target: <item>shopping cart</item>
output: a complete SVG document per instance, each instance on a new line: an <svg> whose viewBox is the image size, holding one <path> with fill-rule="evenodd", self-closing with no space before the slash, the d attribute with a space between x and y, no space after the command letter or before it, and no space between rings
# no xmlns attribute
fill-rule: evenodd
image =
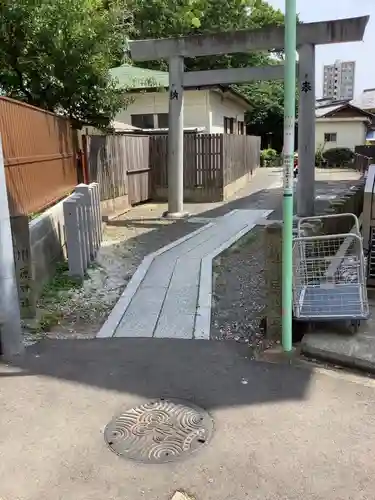
<svg viewBox="0 0 375 500"><path fill-rule="evenodd" d="M293 311L296 320L301 321L313 322L334 320L348 322L353 330L357 330L361 320L367 319L369 315L369 309L367 295L365 262L358 220L353 214L342 214L300 219L298 225L297 236L294 240L293 253ZM347 233L312 236L303 236L303 228L306 223L310 223L317 219L331 218L333 217L352 217L354 223L351 231Z"/></svg>

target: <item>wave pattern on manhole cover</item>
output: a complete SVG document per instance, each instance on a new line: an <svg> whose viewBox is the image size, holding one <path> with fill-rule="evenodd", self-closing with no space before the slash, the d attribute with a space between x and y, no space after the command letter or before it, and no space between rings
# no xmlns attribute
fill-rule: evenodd
<svg viewBox="0 0 375 500"><path fill-rule="evenodd" d="M104 433L105 440L112 451L121 456L141 462L154 463L164 463L174 461L196 451L207 443L213 433L213 421L209 414L191 403L173 399L164 400L160 399L139 406L126 411L113 419L106 427Z"/></svg>

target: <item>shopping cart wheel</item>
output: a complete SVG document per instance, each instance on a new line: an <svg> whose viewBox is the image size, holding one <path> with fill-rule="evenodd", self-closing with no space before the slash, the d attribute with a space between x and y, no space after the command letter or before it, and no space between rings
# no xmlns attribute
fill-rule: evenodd
<svg viewBox="0 0 375 500"><path fill-rule="evenodd" d="M360 325L360 320L352 320L350 323L350 328L352 332L352 333L356 334L358 330Z"/></svg>

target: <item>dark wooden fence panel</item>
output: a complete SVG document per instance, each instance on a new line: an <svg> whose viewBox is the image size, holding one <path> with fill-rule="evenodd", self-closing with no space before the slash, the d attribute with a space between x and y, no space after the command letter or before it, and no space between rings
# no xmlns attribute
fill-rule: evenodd
<svg viewBox="0 0 375 500"><path fill-rule="evenodd" d="M260 138L251 136L214 134L185 134L184 139L184 191L185 199L212 201L223 198L225 186L229 185L242 178L246 179L246 175L250 176L260 163ZM152 171L153 191L158 197L158 193L164 195L168 186L167 165L168 139L166 135L150 137L150 163ZM237 185L232 186L234 190Z"/></svg>
<svg viewBox="0 0 375 500"><path fill-rule="evenodd" d="M184 139L184 188L186 200L192 197L189 195L195 190L194 198L204 199L217 198L217 192L222 189L223 185L222 152L223 154L223 135L219 134L185 134ZM150 163L152 171L153 187L154 191L166 190L168 186L167 164L168 150L168 137L165 135L156 136L150 137Z"/></svg>
<svg viewBox="0 0 375 500"><path fill-rule="evenodd" d="M375 158L375 145L360 145L355 147L355 153L357 153L368 157Z"/></svg>
<svg viewBox="0 0 375 500"><path fill-rule="evenodd" d="M150 136L149 149L150 153L150 161L152 181L152 186L155 187L155 186L165 188L167 187L167 136Z"/></svg>
<svg viewBox="0 0 375 500"><path fill-rule="evenodd" d="M375 145L360 145L355 147L355 151L354 168L360 172L365 173L368 169L369 165L375 162Z"/></svg>
<svg viewBox="0 0 375 500"><path fill-rule="evenodd" d="M69 120L49 112L12 99L0 97L0 133L2 140L9 204L11 215L26 215L40 211L57 201L73 190L77 183L77 168L75 138L76 132L72 130Z"/></svg>

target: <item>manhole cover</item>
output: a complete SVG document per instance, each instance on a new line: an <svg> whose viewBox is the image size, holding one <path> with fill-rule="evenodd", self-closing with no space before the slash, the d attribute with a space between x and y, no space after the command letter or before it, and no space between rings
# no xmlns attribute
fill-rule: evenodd
<svg viewBox="0 0 375 500"><path fill-rule="evenodd" d="M141 462L154 463L163 463L174 461L198 450L208 442L213 432L213 421L209 414L203 410L188 402L172 399L160 399L138 406L127 411L114 418L106 427L104 433L105 440L112 451L123 457Z"/></svg>

